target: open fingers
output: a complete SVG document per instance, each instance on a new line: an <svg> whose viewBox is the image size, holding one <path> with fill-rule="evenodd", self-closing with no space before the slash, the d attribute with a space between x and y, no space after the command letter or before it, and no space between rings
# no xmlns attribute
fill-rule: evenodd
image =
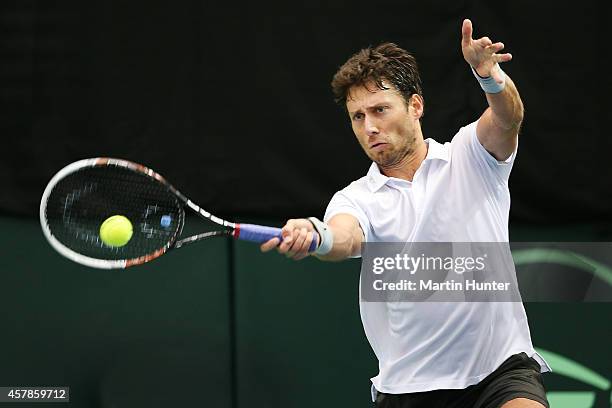
<svg viewBox="0 0 612 408"><path fill-rule="evenodd" d="M494 63L502 63L510 61L512 58L512 54L508 53L499 54L499 52L503 50L505 46L502 42L498 42L489 45L484 48L490 55L490 57ZM500 73L493 71L492 75L497 82L501 83L502 79Z"/></svg>
<svg viewBox="0 0 612 408"><path fill-rule="evenodd" d="M488 47L492 45L493 43L490 38L485 36L474 41L474 43L481 47L486 49Z"/></svg>
<svg viewBox="0 0 612 408"><path fill-rule="evenodd" d="M495 55L496 59L496 62L507 62L511 60L512 58L512 54L508 53L504 53L506 54L497 54Z"/></svg>
<svg viewBox="0 0 612 408"><path fill-rule="evenodd" d="M509 53L497 54L504 49L504 44L501 42L497 42L486 47L486 50L491 53L492 56L495 62L499 63L506 62L510 61L512 59L512 55Z"/></svg>
<svg viewBox="0 0 612 408"><path fill-rule="evenodd" d="M484 48L492 54L497 53L502 50L504 49L504 45L502 42L498 42L489 45Z"/></svg>
<svg viewBox="0 0 612 408"><path fill-rule="evenodd" d="M473 32L471 20L467 19L464 19L462 26L462 45L465 46L469 45L472 39L472 30Z"/></svg>

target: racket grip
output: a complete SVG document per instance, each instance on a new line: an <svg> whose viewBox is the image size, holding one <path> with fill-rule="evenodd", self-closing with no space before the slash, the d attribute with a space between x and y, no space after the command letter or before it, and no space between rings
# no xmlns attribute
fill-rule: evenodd
<svg viewBox="0 0 612 408"><path fill-rule="evenodd" d="M235 238L252 242L263 243L273 238L278 238L281 242L283 239L280 228L251 224L236 224L236 226L233 234ZM308 252L314 252L317 245L318 239L313 239L309 248Z"/></svg>

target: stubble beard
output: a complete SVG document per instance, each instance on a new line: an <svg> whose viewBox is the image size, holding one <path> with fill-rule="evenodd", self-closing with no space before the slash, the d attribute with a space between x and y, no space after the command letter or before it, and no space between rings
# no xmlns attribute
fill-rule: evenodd
<svg viewBox="0 0 612 408"><path fill-rule="evenodd" d="M415 153L416 149L415 145L416 141L416 137L412 137L412 140L408 141L397 148L390 151L384 151L377 154L373 154L369 155L370 159L374 161L379 167L383 169L387 169L391 168L398 167L406 157L411 155Z"/></svg>

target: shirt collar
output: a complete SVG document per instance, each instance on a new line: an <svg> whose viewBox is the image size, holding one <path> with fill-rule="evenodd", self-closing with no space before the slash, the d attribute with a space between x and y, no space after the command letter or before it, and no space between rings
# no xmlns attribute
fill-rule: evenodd
<svg viewBox="0 0 612 408"><path fill-rule="evenodd" d="M375 192L387 183L391 179L380 172L378 165L373 161L367 174L367 181L371 192ZM429 138L424 141L428 144L428 151L426 157L421 165L429 160L437 159L445 161L449 161L449 153L447 147L430 138Z"/></svg>
<svg viewBox="0 0 612 408"><path fill-rule="evenodd" d="M449 150L447 146L439 143L433 139L429 138L424 141L428 144L428 152L425 160L438 159L449 162Z"/></svg>

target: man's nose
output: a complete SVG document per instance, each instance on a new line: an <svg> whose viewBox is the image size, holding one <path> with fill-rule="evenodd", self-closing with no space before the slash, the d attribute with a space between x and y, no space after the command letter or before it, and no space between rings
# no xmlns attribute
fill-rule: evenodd
<svg viewBox="0 0 612 408"><path fill-rule="evenodd" d="M367 116L365 118L365 129L368 136L376 135L380 132L376 124L372 119Z"/></svg>

